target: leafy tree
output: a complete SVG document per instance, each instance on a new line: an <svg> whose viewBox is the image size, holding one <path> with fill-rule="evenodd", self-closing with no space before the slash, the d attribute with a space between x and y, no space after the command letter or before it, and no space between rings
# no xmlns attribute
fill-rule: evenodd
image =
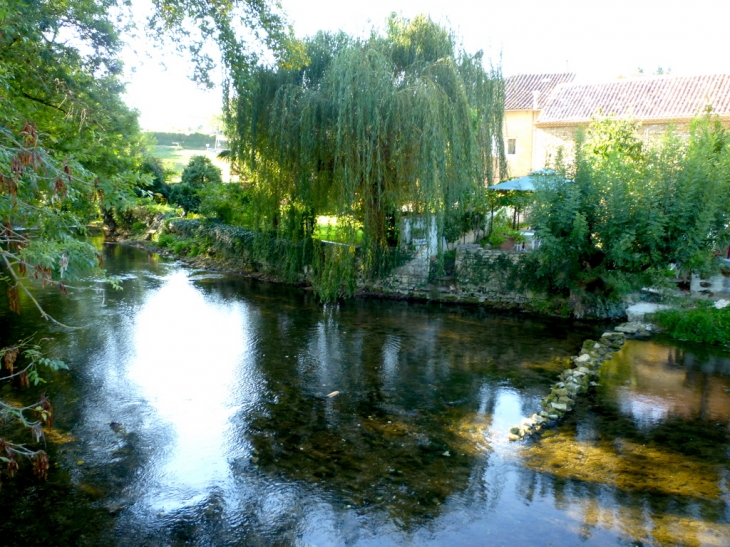
<svg viewBox="0 0 730 547"><path fill-rule="evenodd" d="M147 193L151 194L155 198L159 197L167 201L171 190L170 186L166 181L171 172L165 168L161 159L149 155L141 165L141 173L151 175L151 181L148 185L140 189L144 192L137 192L140 194Z"/></svg>
<svg viewBox="0 0 730 547"><path fill-rule="evenodd" d="M192 157L182 174L181 183L172 186L169 195L170 202L181 207L187 212L198 212L201 202L201 197L200 193L206 188L213 185L220 185L222 182L220 169L212 164L211 160L205 156L197 155Z"/></svg>
<svg viewBox="0 0 730 547"><path fill-rule="evenodd" d="M38 284L56 286L62 293L83 271L101 273L101 258L96 249L79 238L88 222L102 216L113 230L114 209L127 207L137 187L148 181L140 172L159 173L154 165L144 165L148 143L139 130L136 113L122 102L121 63L118 57L122 44L120 34L129 28L126 0L0 0L0 280L6 284L11 312L21 312L21 293L44 318L52 320L33 295ZM223 46L225 64L233 81L242 81L256 59L254 43L272 47L283 60L290 38L284 23L268 0L208 2L204 0L157 0L150 31L162 30L180 42L190 32L189 19L200 23L200 39L215 37ZM59 368L61 364L47 359L36 344L28 340L0 349L2 380L15 379L23 386L36 382L39 367ZM37 404L22 408L0 400L0 427L18 423L31 429L36 442L52 419L51 403L43 395ZM14 475L21 457L32 459L35 473L44 477L49 466L45 453L1 437L0 458L5 474ZM240 24L255 32L247 42L236 38ZM209 68L208 59L193 47L197 67ZM27 418L35 412L38 419Z"/></svg>
<svg viewBox="0 0 730 547"><path fill-rule="evenodd" d="M135 171L143 151L135 115L121 100L118 77L121 67L115 57L119 46L117 30L106 16L107 4L86 0L74 2L23 0L0 0L0 280L5 283L11 312L21 313L22 296L48 320L53 320L39 304L33 293L38 284L56 286L62 293L84 271L100 270L100 257L96 249L78 238L89 221L128 202L139 179ZM20 387L39 384L41 367L59 368L63 364L47 359L35 342L26 340L1 349L3 381L14 380ZM30 429L35 442L43 438L43 427L52 424L51 402L43 395L38 402L23 408L0 400L0 423L6 426L17 423ZM44 450L31 449L0 434L1 458L5 474L11 476L17 471L20 458L31 458L36 475L44 477L49 467Z"/></svg>
<svg viewBox="0 0 730 547"><path fill-rule="evenodd" d="M218 50L226 77L223 83L225 97L246 87L250 82L250 76L264 53L272 54L280 66L287 68L301 65L306 60L302 46L294 37L293 30L287 23L278 3L271 0L219 0L212 2L205 0L154 0L155 10L148 22L150 36L159 40L170 40L175 43L179 51L187 53L194 66L193 76L196 82L212 87L210 72L216 64L208 46L213 44ZM249 39L239 39L242 30ZM224 109L229 104L224 100Z"/></svg>
<svg viewBox="0 0 730 547"><path fill-rule="evenodd" d="M214 165L208 157L200 155L196 155L191 157L188 164L182 172L181 183L190 185L196 187L201 187L207 184L213 183L214 184L222 182L221 169Z"/></svg>
<svg viewBox="0 0 730 547"><path fill-rule="evenodd" d="M682 140L670 131L659 144L650 148L638 138L635 122L608 118L595 120L577 143L576 162L570 168L562 167L560 176L545 176L537 192L532 217L537 235L542 243L530 267L538 282L552 293L570 295L574 311L579 315L584 308L608 303L642 287L663 283L670 266L685 274L716 268L715 252L730 242L730 150L727 131L721 123L708 115L693 122L688 140Z"/></svg>
<svg viewBox="0 0 730 547"><path fill-rule="evenodd" d="M200 206L200 198L198 194L198 188L188 184L181 183L177 184L171 185L169 196L169 202L173 205L180 207L187 213L188 212L197 213Z"/></svg>
<svg viewBox="0 0 730 547"><path fill-rule="evenodd" d="M224 184L209 185L197 191L200 201L198 212L208 218L215 219L232 226L250 226L252 213L250 205L251 201L250 191L241 184L230 183Z"/></svg>
<svg viewBox="0 0 730 547"><path fill-rule="evenodd" d="M504 88L499 69L484 70L481 52L470 56L458 47L452 34L424 16L408 21L392 15L386 33L359 40L343 34L319 34L304 43L308 61L303 67L259 67L254 74L254 85L234 96L235 116L228 118L231 152L235 160L247 162L255 173L254 190L259 227L274 229L290 238L311 235L316 214L326 213L355 218L352 237L362 225L364 247L373 252L387 247L397 237L396 220L404 213L436 215L441 230L447 215L461 215L474 200L483 200L484 181L493 181L506 168L501 136Z"/></svg>

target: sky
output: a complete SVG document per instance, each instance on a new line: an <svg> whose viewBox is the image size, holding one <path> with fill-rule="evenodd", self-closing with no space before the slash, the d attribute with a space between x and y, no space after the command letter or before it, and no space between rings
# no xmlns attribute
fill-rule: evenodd
<svg viewBox="0 0 730 547"><path fill-rule="evenodd" d="M410 18L423 12L454 30L468 52L483 50L488 58L501 63L504 76L523 73L575 72L582 79L601 80L634 74L641 68L648 74L660 67L674 74L730 73L730 46L729 42L730 0L519 0L368 0L356 2L339 0L279 0L298 37L310 36L320 30L341 30L358 35L367 34L373 26L382 27L391 11ZM147 46L141 41L135 56L129 50L125 56L128 73L127 103L140 111L140 122L144 130L205 129L220 110L220 88L204 92L188 79L192 67L174 53Z"/></svg>

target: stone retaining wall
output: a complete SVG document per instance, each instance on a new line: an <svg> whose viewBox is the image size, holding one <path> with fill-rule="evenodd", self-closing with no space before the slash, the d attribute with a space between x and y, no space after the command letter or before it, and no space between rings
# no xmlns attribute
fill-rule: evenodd
<svg viewBox="0 0 730 547"><path fill-rule="evenodd" d="M468 298L476 299L480 302L523 304L533 301L536 297L533 293L520 285L516 275L517 271L526 255L522 252L506 251L485 249L478 245L462 245L456 248L455 280L461 294Z"/></svg>
<svg viewBox="0 0 730 547"><path fill-rule="evenodd" d="M543 299L521 286L516 278L516 272L526 253L485 249L476 244L458 245L456 250L454 278L447 284L429 284L429 273L431 262L426 249L417 249L415 258L393 271L388 277L368 285L365 289L392 295L442 301L487 304L503 306L518 306L533 305Z"/></svg>
<svg viewBox="0 0 730 547"><path fill-rule="evenodd" d="M730 276L726 276L718 274L707 279L702 279L697 275L692 275L690 289L692 296L708 298L719 297L727 297L730 293Z"/></svg>

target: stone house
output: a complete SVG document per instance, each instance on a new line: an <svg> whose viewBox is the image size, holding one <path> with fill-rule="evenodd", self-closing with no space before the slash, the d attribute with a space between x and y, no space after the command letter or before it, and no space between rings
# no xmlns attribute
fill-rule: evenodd
<svg viewBox="0 0 730 547"><path fill-rule="evenodd" d="M562 148L566 158L571 158L576 134L579 127L588 125L593 117L600 115L631 118L640 124L640 136L647 142L660 138L671 125L680 135L688 133L691 120L711 108L711 112L730 124L730 73L698 76L645 76L641 75L598 83L582 83L573 81L555 86L536 119L534 124L533 147L531 170L541 169L550 165L558 149Z"/></svg>
<svg viewBox="0 0 730 547"><path fill-rule="evenodd" d="M535 124L556 86L572 82L575 78L575 74L569 73L558 73L556 74L523 74L510 77L505 80L505 104L504 127L505 149L509 172L509 176L516 177L527 175L534 170L534 165L544 163L544 159L535 155L543 152L535 148L536 129Z"/></svg>

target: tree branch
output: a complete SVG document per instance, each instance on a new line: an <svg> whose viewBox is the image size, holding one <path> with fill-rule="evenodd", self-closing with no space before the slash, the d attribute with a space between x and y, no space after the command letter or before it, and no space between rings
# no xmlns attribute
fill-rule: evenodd
<svg viewBox="0 0 730 547"><path fill-rule="evenodd" d="M33 101L53 109L57 110L61 112L65 115L69 115L69 112L58 106L52 104L42 99L32 96L25 91L21 91L21 94L26 98Z"/></svg>

